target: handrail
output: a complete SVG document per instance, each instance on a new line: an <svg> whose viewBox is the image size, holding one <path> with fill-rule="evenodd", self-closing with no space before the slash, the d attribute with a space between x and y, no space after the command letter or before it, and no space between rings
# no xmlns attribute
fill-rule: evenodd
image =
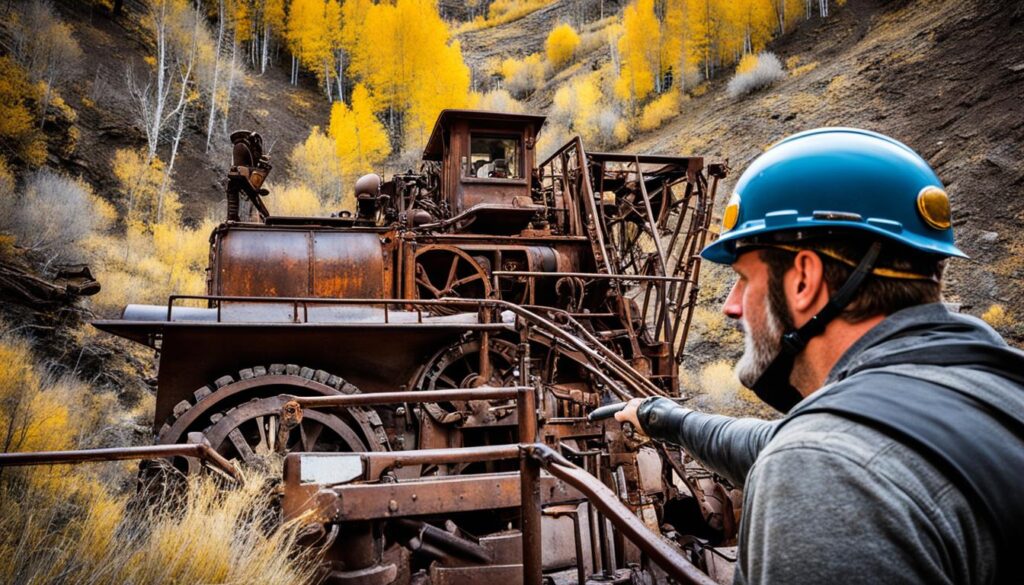
<svg viewBox="0 0 1024 585"><path fill-rule="evenodd" d="M625 537L637 546L671 577L679 582L700 585L714 585L715 581L687 560L681 552L675 549L645 526L628 507L621 503L617 495L597 478L567 460L556 451L542 443L520 445L526 458L534 465L544 469L553 476L575 488L586 496L589 503L601 511Z"/></svg>
<svg viewBox="0 0 1024 585"><path fill-rule="evenodd" d="M513 271L493 271L491 276L518 276L535 278L536 277L574 277L588 279L598 279L629 281L676 282L683 283L690 282L688 278L657 275L606 274L600 273L568 272Z"/></svg>
<svg viewBox="0 0 1024 585"><path fill-rule="evenodd" d="M156 459L177 456L194 457L210 463L241 484L244 480L240 471L219 453L203 438L201 443L141 446L131 447L92 449L73 451L15 452L0 454L0 467L46 465L137 459Z"/></svg>

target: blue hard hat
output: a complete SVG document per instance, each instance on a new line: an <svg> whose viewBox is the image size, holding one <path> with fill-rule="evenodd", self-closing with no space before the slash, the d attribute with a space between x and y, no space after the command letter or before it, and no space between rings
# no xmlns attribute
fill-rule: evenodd
<svg viewBox="0 0 1024 585"><path fill-rule="evenodd" d="M924 159L907 146L889 137L870 131L848 128L822 128L795 134L773 145L750 165L739 179L724 214L721 236L701 252L702 257L715 263L730 264L736 260L738 244L774 239L792 241L830 233L860 233L874 238L896 242L917 251L942 257L968 257L954 245L949 199L940 180Z"/></svg>

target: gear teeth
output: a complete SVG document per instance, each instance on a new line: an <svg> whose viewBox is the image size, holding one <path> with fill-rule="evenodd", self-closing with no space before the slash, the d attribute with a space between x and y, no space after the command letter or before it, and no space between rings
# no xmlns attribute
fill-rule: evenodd
<svg viewBox="0 0 1024 585"><path fill-rule="evenodd" d="M280 375L285 373L286 367L284 364L271 364L268 371L272 375Z"/></svg>
<svg viewBox="0 0 1024 585"><path fill-rule="evenodd" d="M166 423L161 426L161 427L157 435L158 439L163 437L166 433L170 431L171 427L172 426Z"/></svg>
<svg viewBox="0 0 1024 585"><path fill-rule="evenodd" d="M299 371L299 376L305 379L312 379L315 372L312 368L304 367Z"/></svg>
<svg viewBox="0 0 1024 585"><path fill-rule="evenodd" d="M223 387L234 382L234 378L228 374L217 379L214 383L218 389Z"/></svg>
<svg viewBox="0 0 1024 585"><path fill-rule="evenodd" d="M336 389L338 388L340 384L345 382L340 378L331 374L326 381L326 385Z"/></svg>
<svg viewBox="0 0 1024 585"><path fill-rule="evenodd" d="M212 393L211 389L207 385L195 390L193 394L195 398L197 403Z"/></svg>
<svg viewBox="0 0 1024 585"><path fill-rule="evenodd" d="M346 382L345 381L339 389L342 393L347 394L351 394L359 392L358 388L355 386Z"/></svg>
<svg viewBox="0 0 1024 585"><path fill-rule="evenodd" d="M263 376L267 374L267 369L263 366L256 366L252 368L253 376Z"/></svg>
<svg viewBox="0 0 1024 585"><path fill-rule="evenodd" d="M188 400L183 400L177 404L173 408L173 413L176 418L180 417L188 410L193 406Z"/></svg>
<svg viewBox="0 0 1024 585"><path fill-rule="evenodd" d="M284 373L287 375L298 375L300 371L300 367L295 364L286 364Z"/></svg>
<svg viewBox="0 0 1024 585"><path fill-rule="evenodd" d="M210 419L211 423L215 424L221 420L224 416L224 414L220 413L214 413L214 414L210 416Z"/></svg>
<svg viewBox="0 0 1024 585"><path fill-rule="evenodd" d="M250 379L254 377L254 373L251 368L247 368L239 371L239 380L246 380Z"/></svg>
<svg viewBox="0 0 1024 585"><path fill-rule="evenodd" d="M316 370L313 375L313 379L317 382L324 384L327 382L331 375L327 372L323 370Z"/></svg>

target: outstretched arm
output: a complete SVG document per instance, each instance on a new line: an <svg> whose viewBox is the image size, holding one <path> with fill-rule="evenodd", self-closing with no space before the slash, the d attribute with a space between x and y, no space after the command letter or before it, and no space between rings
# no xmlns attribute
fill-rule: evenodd
<svg viewBox="0 0 1024 585"><path fill-rule="evenodd" d="M634 399L620 412L615 415L616 420L631 423L644 433L654 439L678 445L708 468L724 477L737 486L743 485L750 469L758 455L770 437L777 423L750 418L737 418L703 413L679 406L667 398L651 399Z"/></svg>

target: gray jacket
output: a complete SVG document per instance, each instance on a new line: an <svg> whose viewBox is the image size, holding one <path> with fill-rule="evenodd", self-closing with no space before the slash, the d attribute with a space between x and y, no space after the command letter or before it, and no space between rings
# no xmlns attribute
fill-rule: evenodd
<svg viewBox="0 0 1024 585"><path fill-rule="evenodd" d="M847 375L855 375L873 360L886 362L882 370L925 379L941 379L943 384L993 398L1020 419L1024 410L1024 390L994 373L967 368L893 363L892 355L933 345L939 353L948 336L934 334L941 324L954 324L955 334L976 343L1006 346L993 330L975 318L950 313L940 305L925 305L896 312L859 339L835 365L824 387L799 403L784 420L771 422L706 414L683 409L666 400L648 401L640 411L641 424L650 436L678 444L712 470L745 489L735 583L991 583L995 580L996 538L992 526L940 469L921 453L871 427L831 413L799 414L835 391ZM1019 440L1007 449L1024 449Z"/></svg>

